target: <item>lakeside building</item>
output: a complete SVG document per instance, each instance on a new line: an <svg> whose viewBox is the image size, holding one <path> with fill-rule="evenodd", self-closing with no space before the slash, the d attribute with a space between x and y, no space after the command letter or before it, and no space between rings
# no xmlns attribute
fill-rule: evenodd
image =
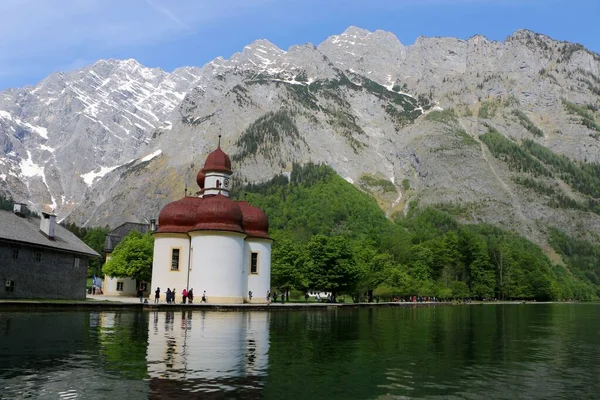
<svg viewBox="0 0 600 400"><path fill-rule="evenodd" d="M26 298L47 299L62 299L83 300L86 296L86 281L89 257L100 257L100 255L64 227L56 223L56 215L51 211L43 211L41 218L28 215L25 204L14 203L13 212L0 209L0 299L22 299Z"/></svg>
<svg viewBox="0 0 600 400"><path fill-rule="evenodd" d="M271 239L268 233L268 218L264 212L244 201L233 201L230 197L232 182L231 160L218 144L218 148L208 155L203 168L198 173L196 179L200 189L198 196L186 196L165 206L159 214L158 229L153 235L155 240L152 274L152 291L160 287L162 300L167 289L176 290L176 301L180 302L182 289L193 289L196 302L200 302L205 291L209 303L265 303L267 293L270 289L271 255Z"/></svg>
<svg viewBox="0 0 600 400"><path fill-rule="evenodd" d="M138 287L141 286L144 288L144 296L147 297L150 292L150 288L146 282L139 282L131 278L117 278L106 275L104 278L102 290L104 295L121 296L136 296ZM110 260L112 253L116 247L127 235L133 231L137 231L143 235L149 232L152 229L150 224L127 222L122 224L108 233L105 239L104 249L106 256L106 263Z"/></svg>

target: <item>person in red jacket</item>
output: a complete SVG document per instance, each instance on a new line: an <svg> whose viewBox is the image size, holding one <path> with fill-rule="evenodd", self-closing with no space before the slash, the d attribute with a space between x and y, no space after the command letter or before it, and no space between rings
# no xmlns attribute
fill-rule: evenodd
<svg viewBox="0 0 600 400"><path fill-rule="evenodd" d="M182 292L182 304L186 304L187 297L187 293L188 294L186 289L184 288Z"/></svg>

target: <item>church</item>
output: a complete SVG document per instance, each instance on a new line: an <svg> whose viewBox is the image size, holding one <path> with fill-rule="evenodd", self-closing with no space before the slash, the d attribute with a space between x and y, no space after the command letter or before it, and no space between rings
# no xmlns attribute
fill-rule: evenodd
<svg viewBox="0 0 600 400"><path fill-rule="evenodd" d="M218 144L218 148L208 155L203 168L198 172L196 180L200 190L197 196L187 196L168 204L160 211L157 230L153 233L154 241L154 252L152 272L152 293L159 287L163 302L167 288L176 290L176 301L180 302L182 289L193 290L195 303L199 303L205 291L208 303L265 303L270 286L271 258L271 239L268 233L268 218L264 212L244 201L233 201L230 197L232 182L231 160Z"/></svg>

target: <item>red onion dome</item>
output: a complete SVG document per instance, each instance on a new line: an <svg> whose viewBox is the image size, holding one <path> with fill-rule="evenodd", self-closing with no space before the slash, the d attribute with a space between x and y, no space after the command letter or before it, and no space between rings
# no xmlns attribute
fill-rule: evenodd
<svg viewBox="0 0 600 400"><path fill-rule="evenodd" d="M242 213L238 205L232 200L225 196L219 195L204 197L196 210L196 223L192 230L207 230L230 231L244 233L242 226Z"/></svg>
<svg viewBox="0 0 600 400"><path fill-rule="evenodd" d="M203 169L199 171L196 178L196 181L200 189L204 189L205 178L206 176Z"/></svg>
<svg viewBox="0 0 600 400"><path fill-rule="evenodd" d="M159 226L158 233L182 233L187 232L195 225L197 218L197 209L202 200L201 198L195 197L185 197L181 199L167 204L161 211L158 218Z"/></svg>
<svg viewBox="0 0 600 400"><path fill-rule="evenodd" d="M232 174L231 165L231 161L228 155L221 150L220 146L208 155L204 165L203 172L223 172L228 174Z"/></svg>
<svg viewBox="0 0 600 400"><path fill-rule="evenodd" d="M268 236L269 223L267 215L259 208L251 205L244 201L237 202L243 216L243 227L249 237L263 238L270 239L269 234Z"/></svg>

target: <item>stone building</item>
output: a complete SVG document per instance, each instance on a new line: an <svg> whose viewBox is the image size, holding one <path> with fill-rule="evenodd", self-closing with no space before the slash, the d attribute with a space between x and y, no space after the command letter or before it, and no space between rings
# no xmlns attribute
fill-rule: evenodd
<svg viewBox="0 0 600 400"><path fill-rule="evenodd" d="M262 210L243 201L233 201L229 196L233 183L230 157L219 148L209 154L202 169L197 175L197 182L200 188L199 196L188 196L164 206L159 215L158 229L153 235L155 239L152 276L152 291L160 287L163 300L166 289L176 289L176 301L180 301L182 289L194 289L195 301L200 301L205 290L209 302L219 303L266 302L266 295L270 288L271 258L271 239L268 233L268 218Z"/></svg>
<svg viewBox="0 0 600 400"><path fill-rule="evenodd" d="M101 256L65 228L56 223L56 216L51 212L43 212L41 219L26 215L25 205L16 203L13 212L0 210L0 299L21 299L26 298L83 300L86 296L86 285L88 258Z"/></svg>
<svg viewBox="0 0 600 400"><path fill-rule="evenodd" d="M144 296L148 295L150 289L146 282L136 282L136 280L131 278L119 278L111 277L107 275L104 279L103 284L103 291L104 295L131 296L135 296L140 285L145 289ZM149 232L151 228L150 224L127 222L122 224L107 234L105 241L104 249L106 256L106 261L109 261L112 253L118 244L128 235L133 231L137 231L143 235Z"/></svg>

